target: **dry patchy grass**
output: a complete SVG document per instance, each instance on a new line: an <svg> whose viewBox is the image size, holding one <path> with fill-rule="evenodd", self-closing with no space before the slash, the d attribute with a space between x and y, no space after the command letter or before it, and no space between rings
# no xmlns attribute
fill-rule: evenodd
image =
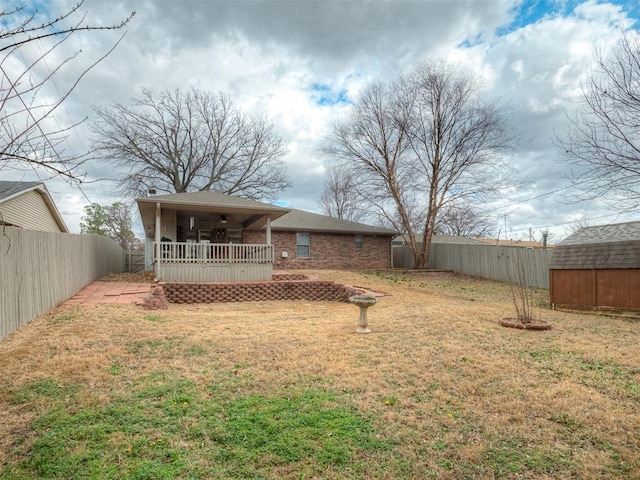
<svg viewBox="0 0 640 480"><path fill-rule="evenodd" d="M171 306L166 311L148 312L131 305L58 307L0 343L0 478L25 478L47 470L28 459L44 434L43 420L79 412L97 412L139 399L142 417L150 410L161 419L133 433L115 421L104 440L112 451L104 478L143 478L145 471L131 461L140 437L164 439L167 445L162 452L166 478L223 478L235 475L224 462L236 469L237 478L566 478L587 479L640 478L640 370L638 366L638 323L627 319L542 310L542 318L554 324L551 331L535 332L502 328L497 321L514 313L507 285L443 273L345 272L306 272L318 277L389 293L368 311L372 334L356 334L357 308L345 303L293 301ZM366 422L354 428L364 436L353 439L327 418L311 420L341 438L351 451L305 458L270 447L287 435L281 431L259 444L250 444L244 458L237 449L249 439L237 439L239 408L254 415L263 405L274 424L252 423L273 430L280 423L313 441L320 451L339 448L287 420L279 401L289 402L299 417L307 419L306 405L349 422ZM74 475L61 467L50 476L65 479ZM66 452L92 448L85 439ZM138 458L158 454L156 443L153 450L139 450ZM546 292L540 291L538 303L544 306ZM177 423L163 423L163 418L178 418ZM217 417L215 426L204 420ZM145 477L165 478L156 472ZM247 436L259 437L259 428ZM294 445L305 441L295 436Z"/></svg>

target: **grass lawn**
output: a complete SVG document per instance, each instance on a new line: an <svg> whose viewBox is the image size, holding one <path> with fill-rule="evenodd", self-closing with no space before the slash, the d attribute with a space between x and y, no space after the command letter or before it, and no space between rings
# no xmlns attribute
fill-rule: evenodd
<svg viewBox="0 0 640 480"><path fill-rule="evenodd" d="M358 308L346 303L294 301L170 306L167 311L149 312L133 305L60 306L0 342L0 479L69 478L142 479L258 478L387 479L595 479L640 478L640 322L632 319L540 310L539 315L554 325L549 331L525 331L501 327L498 321L515 313L507 285L441 273L362 273L323 271L311 275L389 293L368 311L371 334L356 334ZM542 290L537 301L543 307L548 298Z"/></svg>

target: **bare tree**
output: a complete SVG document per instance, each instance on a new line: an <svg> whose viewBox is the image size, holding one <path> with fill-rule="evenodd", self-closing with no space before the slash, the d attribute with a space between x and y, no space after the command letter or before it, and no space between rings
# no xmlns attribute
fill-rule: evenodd
<svg viewBox="0 0 640 480"><path fill-rule="evenodd" d="M78 125L62 126L52 123L52 117L87 73L111 53L122 38L106 53L81 70L68 87L60 91L56 82L54 89L50 88L58 74L72 61L79 61L81 52L76 52L51 65L47 61L56 57L57 51L72 34L122 29L131 19L135 12L118 24L109 26L96 26L85 24L86 15L80 11L85 0L81 0L78 4L51 20L41 23L36 10L22 6L0 11L0 168L24 169L41 167L54 176L61 176L71 180L79 180L84 175L80 168L86 159L80 154L67 154L62 146L72 128ZM37 70L47 72L39 75Z"/></svg>
<svg viewBox="0 0 640 480"><path fill-rule="evenodd" d="M468 237L485 237L491 234L494 230L494 222L489 218L473 208L466 202L458 202L456 203L449 203L442 208L436 221L435 229L437 234L446 235Z"/></svg>
<svg viewBox="0 0 640 480"><path fill-rule="evenodd" d="M342 219L357 222L361 221L367 213L362 209L362 205L357 196L357 185L358 179L353 172L339 165L332 166L328 167L325 174L324 189L321 196L320 202L320 206L324 214L334 218Z"/></svg>
<svg viewBox="0 0 640 480"><path fill-rule="evenodd" d="M533 275L531 262L524 258L524 250L520 248L509 249L508 253L501 253L498 258L503 262L505 270L509 279L509 286L512 302L515 308L518 322L524 325L535 323L538 319L536 315L535 302L535 289L530 286L530 281ZM508 325L510 319L503 319L502 322L506 321Z"/></svg>
<svg viewBox="0 0 640 480"><path fill-rule="evenodd" d="M271 124L263 117L248 117L236 108L229 97L221 94L214 95L193 89L185 93L178 89L155 94L144 88L140 97L135 99L132 106L117 104L107 107L95 107L97 119L92 126L95 137L94 145L104 158L129 171L121 183L124 192L130 196L145 194L150 187L168 193L209 190L255 199L272 198L290 185L282 159L286 151L285 141L275 133Z"/></svg>
<svg viewBox="0 0 640 480"><path fill-rule="evenodd" d="M571 124L568 130L556 136L556 141L565 157L577 170L572 179L579 191L574 200L580 201L604 197L615 208L637 208L640 201L640 33L626 32L607 55L601 51L596 53L596 68L587 84L582 88L581 107L575 115L569 118Z"/></svg>
<svg viewBox="0 0 640 480"><path fill-rule="evenodd" d="M480 203L506 182L507 170L500 160L505 152L513 146L516 138L506 121L504 107L497 103L482 99L477 80L467 73L453 68L442 62L420 64L411 74L391 83L376 82L366 88L348 117L335 125L327 140L325 151L360 178L358 189L359 200L381 216L398 231L404 233L418 269L425 267L428 258L431 240L439 213L447 204L471 198ZM416 234L423 234L424 242L418 244Z"/></svg>

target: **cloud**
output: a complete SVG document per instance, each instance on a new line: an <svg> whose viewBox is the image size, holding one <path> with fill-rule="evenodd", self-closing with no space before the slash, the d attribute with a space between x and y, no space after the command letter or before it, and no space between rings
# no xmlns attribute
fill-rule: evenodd
<svg viewBox="0 0 640 480"><path fill-rule="evenodd" d="M317 149L331 122L345 113L366 84L375 79L394 79L425 59L441 58L467 66L482 77L488 94L510 104L512 121L523 132L523 147L510 159L529 183L492 206L497 226L504 223L505 213L513 230L524 230L576 218L582 207L565 203L566 191L527 200L522 206L499 207L565 187L567 171L552 141L553 132L566 126L565 113L575 108L575 101L589 72L594 46L610 44L622 28L629 28L639 12L634 2L572 1L561 2L505 0L486 1L344 0L224 0L208 1L136 0L118 1L86 0L81 9L87 13L87 23L107 25L120 22L132 9L137 12L118 48L84 78L65 104L60 121L72 122L92 115L91 106L129 102L144 87L156 90L196 87L207 91L228 93L246 112L267 115L290 144L286 160L294 186L282 194L282 201L295 208L316 210L322 188L325 160ZM109 50L123 32L76 34L58 51L59 59L82 50L79 60L71 62L58 74L60 86L69 85L80 69ZM82 189L91 201L107 205L119 200L113 181L97 181L103 178L117 180L122 173L96 161L88 167L89 181ZM54 196L70 229L77 231L82 208L88 201L78 188L53 181ZM87 150L92 142L86 124L69 137L69 149ZM47 5L51 14L64 12L75 0L62 0ZM596 204L590 204L590 211L602 212Z"/></svg>

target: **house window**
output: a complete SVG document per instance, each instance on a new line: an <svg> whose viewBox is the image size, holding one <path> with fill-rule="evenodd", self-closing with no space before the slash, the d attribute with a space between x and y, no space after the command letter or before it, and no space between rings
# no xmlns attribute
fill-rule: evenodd
<svg viewBox="0 0 640 480"><path fill-rule="evenodd" d="M310 258L310 233L296 233L296 243L297 245L296 249L296 253L297 257Z"/></svg>
<svg viewBox="0 0 640 480"><path fill-rule="evenodd" d="M362 235L355 235L355 249L358 250L362 250L363 248L363 239Z"/></svg>

